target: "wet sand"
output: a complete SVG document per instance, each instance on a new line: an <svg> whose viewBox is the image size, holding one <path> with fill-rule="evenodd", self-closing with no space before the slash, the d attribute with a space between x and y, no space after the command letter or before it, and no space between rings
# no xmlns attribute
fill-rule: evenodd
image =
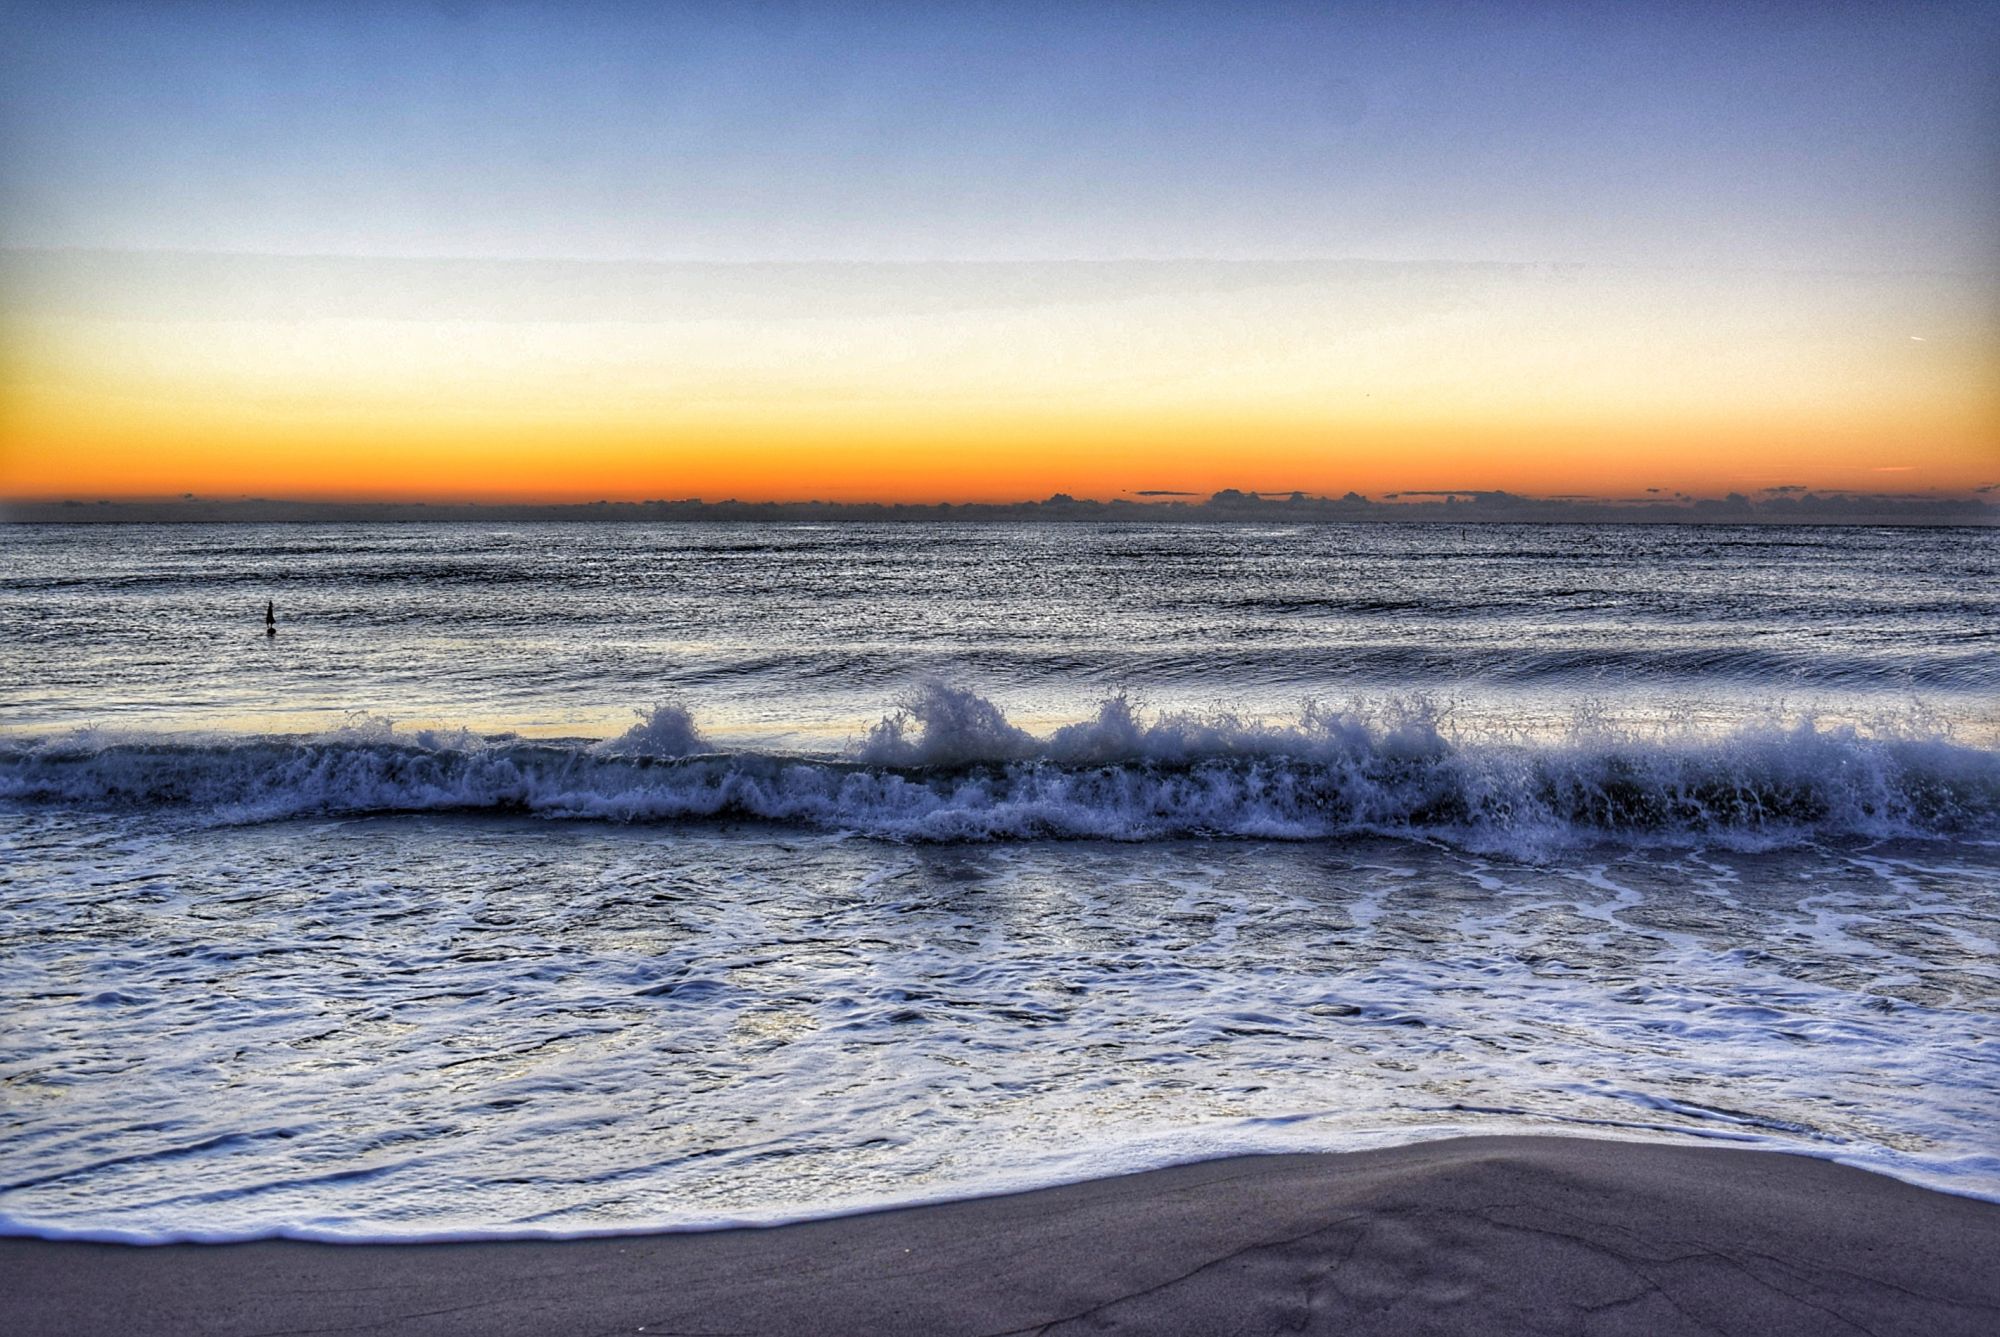
<svg viewBox="0 0 2000 1337"><path fill-rule="evenodd" d="M854 1333L858 1334L1189 1333L1491 1334L1495 1333L1988 1334L2000 1331L2000 1205L1952 1197L1822 1161L1768 1152L1563 1138L1464 1138L1364 1153L1238 1158L1015 1195L764 1229L572 1241L336 1246L295 1242L147 1247L0 1239L0 1330L12 1334L373 1334Z"/></svg>

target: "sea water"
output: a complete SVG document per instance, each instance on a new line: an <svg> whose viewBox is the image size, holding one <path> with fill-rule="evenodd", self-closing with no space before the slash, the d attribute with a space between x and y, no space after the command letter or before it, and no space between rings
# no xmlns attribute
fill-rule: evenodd
<svg viewBox="0 0 2000 1337"><path fill-rule="evenodd" d="M1494 526L406 525L0 527L0 1230L132 1239L566 1234L766 1221L1039 1185L1236 1152L1360 1147L1486 1130L1714 1140L1824 1155L1957 1192L2000 1198L2000 530Z"/></svg>

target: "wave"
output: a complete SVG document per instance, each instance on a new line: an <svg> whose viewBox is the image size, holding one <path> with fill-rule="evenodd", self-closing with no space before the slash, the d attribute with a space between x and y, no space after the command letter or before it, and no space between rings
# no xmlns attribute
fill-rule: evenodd
<svg viewBox="0 0 2000 1337"><path fill-rule="evenodd" d="M1480 850L1526 852L1579 842L1636 841L1757 846L1827 838L1950 838L2000 835L2000 754L1924 732L1873 732L1806 719L1710 734L1631 735L1582 720L1559 742L1451 736L1439 711L1420 701L1375 708L1308 708L1292 723L1245 722L1225 713L1144 716L1121 696L1104 702L1094 718L1038 737L1012 724L998 706L964 689L930 683L839 757L714 749L684 707L659 706L614 740L539 741L441 731L400 731L379 719L312 736L141 738L84 732L0 748L0 801L14 807L182 810L229 824L305 816L480 811L624 822L766 821L896 839L948 841L1079 838L1137 841L1209 835L1305 841L1381 835L1438 840Z"/></svg>

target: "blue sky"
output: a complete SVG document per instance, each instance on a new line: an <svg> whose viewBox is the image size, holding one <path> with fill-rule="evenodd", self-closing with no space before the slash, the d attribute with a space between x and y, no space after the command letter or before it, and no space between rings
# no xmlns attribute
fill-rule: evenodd
<svg viewBox="0 0 2000 1337"><path fill-rule="evenodd" d="M1991 484L2000 454L2000 5L1900 4L722 4L0 3L0 497L205 493L427 497L811 496L936 501L1273 485L1334 493L1446 488L1625 495L1656 486L1711 495L1776 486L1957 493Z"/></svg>
<svg viewBox="0 0 2000 1337"><path fill-rule="evenodd" d="M9 4L0 17L0 241L8 245L207 249L311 254L711 259L1041 259L1127 257L1474 259L1777 268L1991 270L1999 202L2000 6L1904 5L573 5L150 4Z"/></svg>

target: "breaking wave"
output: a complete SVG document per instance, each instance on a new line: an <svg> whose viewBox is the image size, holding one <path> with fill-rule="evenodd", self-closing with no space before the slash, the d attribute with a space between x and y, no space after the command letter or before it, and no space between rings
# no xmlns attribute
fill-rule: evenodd
<svg viewBox="0 0 2000 1337"><path fill-rule="evenodd" d="M1142 716L1123 696L1104 702L1094 718L1038 737L1012 724L995 704L962 689L930 684L840 756L713 749L683 707L659 706L621 737L600 741L536 741L459 732L402 731L375 720L312 736L138 738L87 732L0 747L0 801L14 807L179 809L231 824L302 816L481 811L625 822L768 821L895 839L946 841L1083 838L1135 841L1207 835L1306 841L1381 835L1440 840L1474 849L1528 851L1583 842L1654 841L1756 846L1833 837L2000 837L2000 754L1930 734L1873 732L1806 719L1712 734L1627 735L1581 723L1559 742L1453 737L1424 703L1369 709L1308 707L1297 720L1277 725L1219 714Z"/></svg>

